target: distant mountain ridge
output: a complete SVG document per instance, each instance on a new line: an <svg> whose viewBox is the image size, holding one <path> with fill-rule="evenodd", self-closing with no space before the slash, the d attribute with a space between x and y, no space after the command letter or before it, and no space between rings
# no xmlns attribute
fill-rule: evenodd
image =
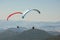
<svg viewBox="0 0 60 40"><path fill-rule="evenodd" d="M5 30L3 31L5 32L0 33L0 40L4 40L5 38L9 38L16 35L21 33L22 32L26 30L26 28L22 27L18 28L9 28Z"/></svg>
<svg viewBox="0 0 60 40"><path fill-rule="evenodd" d="M0 40L45 40L49 38L52 36L54 37L52 34L55 34L55 32L51 32L50 33L43 30L40 30L40 29L29 29L29 30L26 30L26 28L23 27L20 27L20 29L19 28L9 28L3 32L2 34L0 34ZM21 30L20 30L21 29Z"/></svg>
<svg viewBox="0 0 60 40"><path fill-rule="evenodd" d="M53 32L55 31L49 31L47 32L51 34L52 35L56 35L54 36L59 35L60 35L60 32L55 32L57 31Z"/></svg>
<svg viewBox="0 0 60 40"><path fill-rule="evenodd" d="M19 34L12 38L12 40L45 40L49 37L51 37L51 35L47 32L42 30L36 29L31 29L26 31L25 31L20 34ZM10 38L10 40L11 40L11 39Z"/></svg>

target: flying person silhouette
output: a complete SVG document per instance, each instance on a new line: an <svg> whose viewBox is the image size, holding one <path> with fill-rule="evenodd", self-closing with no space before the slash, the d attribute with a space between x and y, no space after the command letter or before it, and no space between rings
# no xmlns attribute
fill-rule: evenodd
<svg viewBox="0 0 60 40"><path fill-rule="evenodd" d="M16 27L19 28L19 26Z"/></svg>
<svg viewBox="0 0 60 40"><path fill-rule="evenodd" d="M31 28L34 29L34 26Z"/></svg>

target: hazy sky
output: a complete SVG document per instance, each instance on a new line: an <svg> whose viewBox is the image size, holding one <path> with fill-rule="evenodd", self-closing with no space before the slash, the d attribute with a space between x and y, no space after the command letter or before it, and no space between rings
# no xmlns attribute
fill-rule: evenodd
<svg viewBox="0 0 60 40"><path fill-rule="evenodd" d="M16 15L12 16L9 20L19 20L32 21L60 21L60 0L0 0L0 20L6 20L7 16L12 13L16 11L19 11L24 12L28 9L36 9L40 10L41 14L36 13L38 12L32 11L28 14L26 16L24 20L23 18L22 20L21 15Z"/></svg>

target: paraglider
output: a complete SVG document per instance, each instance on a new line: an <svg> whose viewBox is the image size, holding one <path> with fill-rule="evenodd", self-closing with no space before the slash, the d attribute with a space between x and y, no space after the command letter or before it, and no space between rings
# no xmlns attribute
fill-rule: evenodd
<svg viewBox="0 0 60 40"><path fill-rule="evenodd" d="M19 28L19 26L16 27Z"/></svg>
<svg viewBox="0 0 60 40"><path fill-rule="evenodd" d="M24 14L21 12L15 12L11 14L7 17L7 22L8 20L11 16L12 16L16 14Z"/></svg>
<svg viewBox="0 0 60 40"><path fill-rule="evenodd" d="M34 29L34 26L31 28Z"/></svg>
<svg viewBox="0 0 60 40"><path fill-rule="evenodd" d="M40 15L40 11L36 9L29 9L31 10L27 10L24 14L23 12L24 15L21 17L24 18L28 12L33 11L37 11Z"/></svg>

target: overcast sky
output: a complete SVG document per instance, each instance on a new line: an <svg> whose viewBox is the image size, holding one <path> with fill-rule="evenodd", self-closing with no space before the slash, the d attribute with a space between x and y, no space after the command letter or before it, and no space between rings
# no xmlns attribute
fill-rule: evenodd
<svg viewBox="0 0 60 40"><path fill-rule="evenodd" d="M21 15L16 15L12 16L9 20L17 20L18 22L18 20L31 21L60 21L60 0L0 0L0 20L6 20L7 16L12 13L16 11L19 11L24 12L28 9L36 9L40 10L41 14L36 13L38 12L32 11L28 14L26 16L24 20L23 18L22 20Z"/></svg>

